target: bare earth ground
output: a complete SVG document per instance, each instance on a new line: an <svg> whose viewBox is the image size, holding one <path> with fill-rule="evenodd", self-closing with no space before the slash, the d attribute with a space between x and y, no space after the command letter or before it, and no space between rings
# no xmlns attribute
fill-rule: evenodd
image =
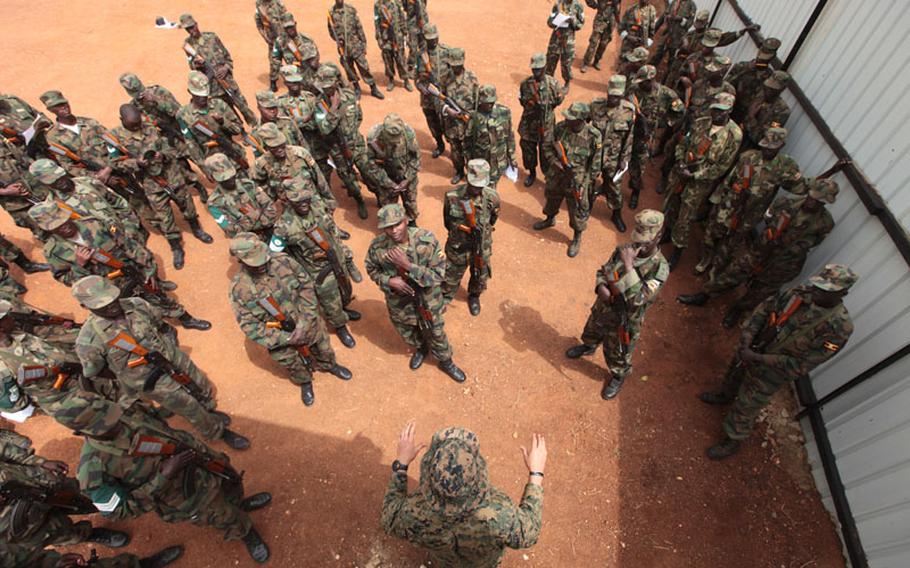
<svg viewBox="0 0 910 568"><path fill-rule="evenodd" d="M538 234L529 228L542 207L542 184L527 190L504 180L499 189L505 203L496 235L495 273L480 318L469 317L462 292L446 317L457 360L470 376L464 386L455 385L431 364L413 374L407 367L407 350L388 322L380 291L368 281L356 287L356 307L364 312L364 320L351 326L359 345L352 352L335 343L340 362L351 367L356 377L349 385L323 375L316 379L317 404L308 410L262 349L245 340L234 320L226 297L229 278L234 272L223 235L205 212L202 223L217 241L206 247L187 234L187 268L174 272L165 240L155 235L150 242L167 277L181 284L177 295L194 313L214 321L213 332L180 331L182 345L219 386L219 405L235 417L236 429L252 438L253 449L232 456L246 475L248 491L273 491L275 502L253 518L272 549L271 566L420 566L426 556L378 530L379 511L399 428L414 417L424 438L445 425L464 425L478 431L494 482L518 499L526 474L518 448L535 431L545 433L550 450L543 532L536 548L507 554L504 566L749 567L842 567L839 541L806 471L801 447L786 435L770 444L755 435L736 459L712 464L702 454L720 433L721 411L699 404L694 395L719 380L736 338L720 326L723 305L693 311L677 305L675 295L695 288L691 257L685 260L650 313L635 359L635 373L616 402L602 402L598 395L604 371L602 355L571 362L562 353L577 340L588 313L594 272L618 243L605 206L599 202L577 259L564 256L571 231L562 212L556 228ZM112 128L125 97L116 78L131 69L147 83L162 83L185 101L186 66L180 49L184 31L153 29L154 16L192 11L204 30L217 31L233 55L241 87L249 100L267 85L266 48L253 26L253 1L97 0L8 0L4 2L5 34L0 35L0 88L39 105L38 95L46 89L62 89L77 114L95 117ZM527 74L530 54L545 49L548 36L545 19L551 4L543 0L432 0L429 9L445 43L466 48L468 65L483 82L493 82L518 122L517 85ZM451 171L448 159L430 159L431 142L415 94L398 88L383 102L364 97L365 130L393 109L416 128L424 151L420 193L421 223L442 238L441 204ZM213 529L167 525L150 515L118 526L134 533L133 551L147 553L174 542L188 545L182 566L253 565L239 543L225 543ZM76 462L80 441L43 415L21 427L44 455ZM328 1L285 0L303 30L316 38L325 61L335 57L324 23ZM29 302L84 319L67 290L42 273L27 278ZM351 242L360 265L375 228L375 215L361 222L344 196L336 219L354 234ZM578 75L568 99L587 101L601 94L619 43L614 38L603 71ZM35 259L42 256L33 243L4 216L1 229ZM372 37L372 2L354 0ZM371 38L368 55L374 74L381 75L380 56ZM651 177L642 203L659 208ZM579 35L579 52L586 48L590 24ZM787 444L794 459L777 459Z"/></svg>

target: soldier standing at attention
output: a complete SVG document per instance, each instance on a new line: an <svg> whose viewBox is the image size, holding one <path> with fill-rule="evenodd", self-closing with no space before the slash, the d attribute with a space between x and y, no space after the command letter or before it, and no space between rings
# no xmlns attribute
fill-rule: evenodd
<svg viewBox="0 0 910 568"><path fill-rule="evenodd" d="M371 173L373 189L380 207L400 200L411 222L415 227L418 214L417 198L418 182L418 175L420 168L420 150L414 130L395 113L389 113L382 122L371 129L367 137L367 156L372 164Z"/></svg>
<svg viewBox="0 0 910 568"><path fill-rule="evenodd" d="M380 100L385 98L376 85L366 58L366 37L356 9L342 0L334 0L334 4L328 14L328 30L331 37L336 43L341 63L349 80L353 85L356 96L360 98L361 90L358 74L362 77L370 89L372 96Z"/></svg>
<svg viewBox="0 0 910 568"><path fill-rule="evenodd" d="M600 71L600 61L606 49L612 38L614 23L619 21L620 0L585 0L588 6L596 11L588 47L585 53L580 72L586 73L589 65Z"/></svg>
<svg viewBox="0 0 910 568"><path fill-rule="evenodd" d="M620 36L622 40L620 58L627 52L639 46L648 48L652 46L658 20L656 9L650 4L650 0L637 0L624 14L620 23Z"/></svg>
<svg viewBox="0 0 910 568"><path fill-rule="evenodd" d="M426 0L403 0L403 5L407 16L408 44L408 67L411 77L416 79L418 68L418 61L427 50L427 34L430 27L428 13L426 7Z"/></svg>
<svg viewBox="0 0 910 568"><path fill-rule="evenodd" d="M410 81L405 56L405 47L408 35L406 12L399 0L374 0L374 14L376 39L380 49L388 82L387 90L391 92L394 88L395 73L397 68L399 78L403 81L404 87L408 92L414 91Z"/></svg>
<svg viewBox="0 0 910 568"><path fill-rule="evenodd" d="M378 213L378 228L383 232L371 242L366 259L366 269L370 277L383 291L392 324L407 344L416 349L408 364L413 371L422 365L427 354L431 352L439 363L440 369L456 382L463 383L466 378L464 372L452 361L452 350L445 332L443 314L445 304L441 289L445 273L445 256L435 236L427 230L408 226L408 219L402 206L396 203L384 206Z"/></svg>
<svg viewBox="0 0 910 568"><path fill-rule="evenodd" d="M226 237L233 238L240 232L253 232L266 242L271 238L272 229L278 217L278 212L275 204L264 190L247 177L239 177L233 163L224 154L214 154L205 161L205 168L217 183L208 205L208 209L215 221L224 232Z"/></svg>
<svg viewBox="0 0 910 568"><path fill-rule="evenodd" d="M790 76L786 71L775 70L764 82L762 87L761 96L753 101L747 109L742 127L747 145L752 148L758 147L758 143L765 135L768 129L772 127L781 127L786 125L791 113L788 103L781 96L790 81Z"/></svg>
<svg viewBox="0 0 910 568"><path fill-rule="evenodd" d="M465 141L465 152L467 161L478 159L487 161L491 183L495 187L501 177L509 167L517 168L515 156L515 142L510 108L498 103L495 85L485 84L479 89L477 111L473 113L467 129Z"/></svg>
<svg viewBox="0 0 910 568"><path fill-rule="evenodd" d="M655 68L660 66L666 54L671 62L681 45L684 37L695 19L697 7L693 0L672 0L672 3L657 21L655 33L666 23L665 32L650 62Z"/></svg>
<svg viewBox="0 0 910 568"><path fill-rule="evenodd" d="M579 0L557 0L554 4L546 25L553 30L548 43L547 54L546 73L552 77L559 62L565 90L567 90L572 77L571 69L574 61L575 51L575 32L582 29L585 19L583 6Z"/></svg>
<svg viewBox="0 0 910 568"><path fill-rule="evenodd" d="M429 84L435 85L439 89L449 81L448 74L446 48L440 45L438 31L435 25L429 23L423 32L426 45L426 50L420 53L417 63L415 82L420 93L420 104L430 132L436 143L436 147L431 154L434 159L439 157L445 150L443 118L441 112L441 106L437 98L426 92ZM413 0L418 3L423 0Z"/></svg>
<svg viewBox="0 0 910 568"><path fill-rule="evenodd" d="M775 58L781 43L778 38L767 38L762 43L756 56L753 60L739 62L733 65L725 79L736 88L738 96L731 116L736 122L741 124L754 98L761 95L764 82L771 76L773 70L770 66L770 62Z"/></svg>
<svg viewBox="0 0 910 568"><path fill-rule="evenodd" d="M601 166L601 185L596 191L592 191L589 206L591 210L598 195L603 195L612 211L611 220L619 232L626 232L626 226L622 217L623 196L621 190L621 178L628 166L633 144L632 136L636 111L634 105L625 99L626 79L624 75L614 75L609 78L607 99L596 99L591 103L592 118L591 123L601 134L603 140ZM597 180L592 176L591 184L592 190Z"/></svg>
<svg viewBox="0 0 910 568"><path fill-rule="evenodd" d="M256 12L254 18L257 29L267 46L268 53L270 90L277 93L277 81L281 60L282 48L279 44L283 34L283 22L285 14L288 14L282 0L255 0Z"/></svg>
<svg viewBox="0 0 910 568"><path fill-rule="evenodd" d="M191 96L190 102L182 107L177 116L185 128L184 135L188 142L198 145L199 155L205 158L215 153L223 153L230 157L240 169L246 170L249 166L244 148L236 143L232 137L243 133L243 128L239 118L221 98L210 96L211 92L210 83L204 74L197 71L190 71L188 78L188 91Z"/></svg>
<svg viewBox="0 0 910 568"><path fill-rule="evenodd" d="M524 187L531 187L536 180L537 167L539 163L545 175L546 163L545 142L555 125L554 109L564 101L565 93L559 86L556 79L545 73L546 59L545 54L537 53L532 56L530 63L532 74L521 83L519 93L519 101L523 109L518 129L523 165L529 172L524 182Z"/></svg>
<svg viewBox="0 0 910 568"><path fill-rule="evenodd" d="M464 140L471 114L476 108L479 85L474 73L465 69L465 51L460 48L450 48L447 53L447 62L451 72L447 75L448 81L443 87L446 96L457 104L465 114L461 114L448 105L443 105L442 110L445 128L445 135L449 142L455 174L450 183L455 186L463 179L466 160L464 152Z"/></svg>

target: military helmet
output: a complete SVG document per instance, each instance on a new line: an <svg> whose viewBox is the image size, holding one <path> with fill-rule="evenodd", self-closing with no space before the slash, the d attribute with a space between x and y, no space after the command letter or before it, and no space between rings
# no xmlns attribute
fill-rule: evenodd
<svg viewBox="0 0 910 568"><path fill-rule="evenodd" d="M74 283L71 292L72 296L83 306L88 309L97 309L105 307L115 301L120 297L121 291L110 279L96 275L90 275L82 278Z"/></svg>

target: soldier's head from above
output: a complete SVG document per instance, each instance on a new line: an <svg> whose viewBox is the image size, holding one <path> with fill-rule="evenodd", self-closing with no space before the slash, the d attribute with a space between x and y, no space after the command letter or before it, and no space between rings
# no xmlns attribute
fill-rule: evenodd
<svg viewBox="0 0 910 568"><path fill-rule="evenodd" d="M828 308L836 306L844 296L846 296L859 277L855 272L845 265L837 264L828 264L818 273L810 277L808 282L813 303Z"/></svg>
<svg viewBox="0 0 910 568"><path fill-rule="evenodd" d="M631 238L631 242L639 248L638 257L645 258L651 256L659 245L663 233L664 221L664 215L662 212L650 209L645 209L636 214L634 221L634 228Z"/></svg>
<svg viewBox="0 0 910 568"><path fill-rule="evenodd" d="M694 26L696 30L703 30L707 27L710 17L710 12L707 10L699 10L696 14L694 21Z"/></svg>
<svg viewBox="0 0 910 568"><path fill-rule="evenodd" d="M287 139L275 123L269 122L261 125L256 129L255 133L266 147L266 148L271 155L280 160L284 160L287 156Z"/></svg>
<svg viewBox="0 0 910 568"><path fill-rule="evenodd" d="M435 24L427 24L424 28L424 37L426 41L427 46L429 50L435 50L438 45L439 41L438 29Z"/></svg>
<svg viewBox="0 0 910 568"><path fill-rule="evenodd" d="M118 77L120 84L131 97L136 97L144 90L144 86L138 76L133 73L127 72Z"/></svg>
<svg viewBox="0 0 910 568"><path fill-rule="evenodd" d="M377 214L378 224L378 228L397 243L405 243L408 238L408 218L402 205L398 203L394 203L383 206Z"/></svg>
<svg viewBox="0 0 910 568"><path fill-rule="evenodd" d="M249 232L238 233L230 242L230 253L237 258L242 268L250 274L262 274L268 271L270 258L269 246L261 240L256 234Z"/></svg>
<svg viewBox="0 0 910 568"><path fill-rule="evenodd" d="M495 86L491 84L485 84L480 87L478 95L478 109L480 112L485 114L491 112L497 100L497 94Z"/></svg>
<svg viewBox="0 0 910 568"><path fill-rule="evenodd" d="M188 77L188 91L191 96L191 103L199 109L208 107L208 98L210 94L210 86L208 78L204 73L197 71L190 71Z"/></svg>
<svg viewBox="0 0 910 568"><path fill-rule="evenodd" d="M335 68L328 64L322 64L317 71L313 82L315 87L327 97L331 98L337 90L338 86L338 77Z"/></svg>
<svg viewBox="0 0 910 568"><path fill-rule="evenodd" d="M801 209L808 212L816 212L824 208L825 204L833 204L839 192L839 186L834 180L813 178L806 180L808 190L803 202Z"/></svg>
<svg viewBox="0 0 910 568"><path fill-rule="evenodd" d="M119 300L122 291L107 278L96 275L91 275L82 278L74 283L71 292L74 298L79 302L81 306L99 317L107 319L115 319L124 315Z"/></svg>
<svg viewBox="0 0 910 568"><path fill-rule="evenodd" d="M70 105L68 101L60 91L55 90L51 90L43 93L39 98L45 106L59 121L70 124L75 122L76 118L72 113Z"/></svg>
<svg viewBox="0 0 910 568"><path fill-rule="evenodd" d="M283 181L282 186L285 196L294 211L300 216L305 218L309 216L312 209L312 201L315 191L315 186L308 173L302 173L292 178Z"/></svg>
<svg viewBox="0 0 910 568"><path fill-rule="evenodd" d="M758 67L767 67L777 54L777 52L781 45L780 39L775 38L765 38L755 59L754 65Z"/></svg>
<svg viewBox="0 0 910 568"><path fill-rule="evenodd" d="M464 428L453 427L441 430L435 433L425 454L421 460L419 489L428 505L434 513L446 518L463 518L483 505L491 489L486 461L480 452L478 439L475 433Z"/></svg>
<svg viewBox="0 0 910 568"><path fill-rule="evenodd" d="M546 64L546 56L542 53L536 53L531 56L530 67L535 80L540 81L544 79Z"/></svg>
<svg viewBox="0 0 910 568"><path fill-rule="evenodd" d="M701 40L701 46L702 54L707 57L708 56L713 55L715 49L719 44L722 37L722 30L715 28L709 28L704 33Z"/></svg>
<svg viewBox="0 0 910 568"><path fill-rule="evenodd" d="M295 65L285 65L280 68L280 70L283 80L291 96L298 96L303 89L303 78L298 67Z"/></svg>
<svg viewBox="0 0 910 568"><path fill-rule="evenodd" d="M38 182L51 187L61 193L69 195L74 190L75 185L70 175L56 162L52 160L43 158L35 161L29 167L29 172Z"/></svg>
<svg viewBox="0 0 910 568"><path fill-rule="evenodd" d="M30 216L41 229L67 239L72 237L77 234L78 228L72 218L71 212L65 210L59 206L52 196L48 196L48 199L31 207L28 212Z"/></svg>
<svg viewBox="0 0 910 568"><path fill-rule="evenodd" d="M448 63L453 72L456 76L460 76L464 72L465 58L465 51L461 48L455 47L448 50L447 59Z"/></svg>
<svg viewBox="0 0 910 568"><path fill-rule="evenodd" d="M774 124L766 130L765 134L758 143L763 159L770 160L777 156L781 148L785 145L788 133L787 129L781 127Z"/></svg>
<svg viewBox="0 0 910 568"><path fill-rule="evenodd" d="M296 21L292 13L286 12L282 17L282 26L289 38L293 38L297 36L297 26Z"/></svg>
<svg viewBox="0 0 910 568"><path fill-rule="evenodd" d="M477 196L481 194L483 189L490 184L490 165L485 159L472 159L467 164L467 192L472 196Z"/></svg>
<svg viewBox="0 0 910 568"><path fill-rule="evenodd" d="M780 96L783 91L788 85L792 77L786 71L776 70L763 82L763 97L765 101L770 102Z"/></svg>
<svg viewBox="0 0 910 568"><path fill-rule="evenodd" d="M634 76L636 72L640 69L642 65L646 64L649 54L647 48L640 46L628 51L622 55L622 68L623 74L630 76Z"/></svg>
<svg viewBox="0 0 910 568"><path fill-rule="evenodd" d="M610 77L608 83L608 89L607 106L614 108L619 105L622 99L624 98L626 91L627 78L623 75L615 74Z"/></svg>
<svg viewBox="0 0 910 568"><path fill-rule="evenodd" d="M233 163L224 153L215 153L204 160L204 169L220 186L229 190L233 190L236 186L236 177L237 173Z"/></svg>
<svg viewBox="0 0 910 568"><path fill-rule="evenodd" d="M389 113L383 120L382 130L381 134L383 141L391 144L395 144L404 140L405 138L405 124L402 118L396 113Z"/></svg>
<svg viewBox="0 0 910 568"><path fill-rule="evenodd" d="M180 27L184 29L191 38L198 38L201 34L197 23L192 15L188 13L185 13L180 16L179 21Z"/></svg>
<svg viewBox="0 0 910 568"><path fill-rule="evenodd" d="M705 68L708 80L712 86L719 86L722 84L724 77L732 65L732 61L729 57L715 54L713 58L706 63Z"/></svg>
<svg viewBox="0 0 910 568"><path fill-rule="evenodd" d="M583 130L589 118L590 110L588 104L581 102L574 102L569 107L561 112L567 122L568 126L572 131L577 133Z"/></svg>
<svg viewBox="0 0 910 568"><path fill-rule="evenodd" d="M119 111L120 121L123 127L132 132L141 130L142 126L142 113L136 106L130 103L120 105Z"/></svg>
<svg viewBox="0 0 910 568"><path fill-rule="evenodd" d="M256 100L262 123L272 123L277 120L279 113L279 106L277 97L273 91L266 90L256 92Z"/></svg>
<svg viewBox="0 0 910 568"><path fill-rule="evenodd" d="M633 80L633 85L637 86L640 92L645 93L652 92L656 84L655 78L657 74L656 68L652 65L643 65L637 72Z"/></svg>
<svg viewBox="0 0 910 568"><path fill-rule="evenodd" d="M721 92L716 94L709 107L712 123L717 126L721 126L727 124L733 107L735 102L735 95L725 92Z"/></svg>

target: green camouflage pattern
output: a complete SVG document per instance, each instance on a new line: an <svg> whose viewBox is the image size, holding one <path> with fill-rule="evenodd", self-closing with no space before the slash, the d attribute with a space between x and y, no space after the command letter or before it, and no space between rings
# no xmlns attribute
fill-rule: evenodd
<svg viewBox="0 0 910 568"><path fill-rule="evenodd" d="M233 75L233 61L230 54L216 33L212 32L202 32L198 38L187 36L184 43L195 49L197 55L215 68L226 65L229 71L223 80L232 92L240 113L252 124L256 123L255 115L250 108ZM210 98L222 99L227 106L227 95L224 88L220 82L210 78L209 82ZM204 72L204 67L197 68L193 60L187 55L189 68ZM236 117L235 112L228 106L229 112L223 115L227 119L228 114Z"/></svg>
<svg viewBox="0 0 910 568"><path fill-rule="evenodd" d="M566 95L554 77L545 74L542 80L538 82L533 75L525 79L521 84L519 90L519 101L523 109L518 128L523 166L532 172L540 164L546 165L544 150L544 144L549 134L555 126L555 108L561 105Z"/></svg>
<svg viewBox="0 0 910 568"><path fill-rule="evenodd" d="M467 160L480 159L486 160L490 167L490 175L495 185L511 163L517 163L515 156L516 151L514 132L512 126L512 118L510 109L504 105L496 103L489 113L484 113L479 110L473 113L467 129L464 146Z"/></svg>
<svg viewBox="0 0 910 568"><path fill-rule="evenodd" d="M256 11L254 17L256 27L266 44L269 64L269 81L277 81L282 58L282 52L281 41L284 36L283 20L290 15L281 0L256 0Z"/></svg>
<svg viewBox="0 0 910 568"><path fill-rule="evenodd" d="M270 237L272 229L278 217L278 211L276 205L264 190L250 179L237 177L234 189L229 189L219 182L209 197L207 208L217 224L224 232L226 237L233 238L240 232L253 232L265 238Z"/></svg>
<svg viewBox="0 0 910 568"><path fill-rule="evenodd" d="M785 126L791 114L791 110L788 104L780 95L769 102L762 99L754 100L747 109L743 124L743 129L750 143L757 146L766 133L767 129L773 126Z"/></svg>
<svg viewBox="0 0 910 568"><path fill-rule="evenodd" d="M693 85L691 98L686 118L690 123L702 117L709 116L710 112L709 106L714 102L715 96L721 93L728 93L737 96L736 88L727 81L723 81L718 85L712 85L710 81L705 77L700 77Z"/></svg>
<svg viewBox="0 0 910 568"><path fill-rule="evenodd" d="M755 100L760 99L762 95L762 87L766 79L772 75L773 68L765 62L754 60L735 62L724 79L734 86L738 94L732 115L734 119L741 123L747 111Z"/></svg>
<svg viewBox="0 0 910 568"><path fill-rule="evenodd" d="M68 149L83 159L93 161L103 166L108 165L109 161L107 147L101 137L107 130L104 126L94 119L86 117L76 117L76 123L75 127L79 130L78 134L58 122L46 132L45 136L48 143L55 143ZM95 174L80 162L74 161L67 157L52 153L48 151L48 157L57 161L72 177L91 176Z"/></svg>
<svg viewBox="0 0 910 568"><path fill-rule="evenodd" d="M265 190L270 198L275 201L285 199L284 191L282 184L286 180L302 176L314 180L316 187L315 198L321 201L328 210L333 211L337 206L334 196L327 181L312 155L303 146L286 146L287 156L282 160L267 152L257 158L252 168L251 177L257 186Z"/></svg>
<svg viewBox="0 0 910 568"><path fill-rule="evenodd" d="M588 46L583 59L584 64L589 65L599 62L612 38L614 25L618 17L619 3L615 0L586 0L586 4L595 11L591 35Z"/></svg>
<svg viewBox="0 0 910 568"><path fill-rule="evenodd" d="M407 63L409 72L412 79L416 76L419 60L427 51L427 44L425 34L427 30L432 24L429 24L429 16L427 11L426 0L402 0L402 4L405 10L408 35L407 40L409 50Z"/></svg>
<svg viewBox="0 0 910 568"><path fill-rule="evenodd" d="M579 133L571 131L567 119L556 124L552 139L545 144L544 151L549 165L545 189L546 202L542 213L548 217L554 217L559 211L563 200L566 201L572 229L579 232L586 230L589 206L587 192L588 186L601 170L601 157L602 139L599 131L587 123ZM565 150L571 169L562 169L561 159L556 150L556 143L561 143Z"/></svg>
<svg viewBox="0 0 910 568"><path fill-rule="evenodd" d="M466 69L460 75L450 74L448 82L442 86L446 96L452 100L468 113L473 113L476 109L479 86L478 80L473 72ZM466 163L464 141L467 131L467 124L459 118L448 116L443 116L444 134L450 145L452 161L457 171L461 171Z"/></svg>
<svg viewBox="0 0 910 568"><path fill-rule="evenodd" d="M396 68L400 79L404 80L409 77L409 73L406 60L405 49L409 34L406 12L400 0L374 0L374 23L376 40L381 52L386 74L390 81L394 79Z"/></svg>
<svg viewBox="0 0 910 568"><path fill-rule="evenodd" d="M222 138L240 154L245 155L245 150L231 138L244 132L239 119L226 102L217 97L209 96L205 108L198 108L191 102L181 107L177 117L181 124L184 136L188 144L195 145L195 154L204 159L216 153L223 153L222 149L215 144L208 145L209 139L192 125L198 121ZM212 116L217 114L223 118L223 124L219 124ZM238 169L243 169L238 163Z"/></svg>
<svg viewBox="0 0 910 568"><path fill-rule="evenodd" d="M360 195L360 187L353 167L356 163L363 165L366 157L363 138L359 131L363 118L363 113L354 91L347 88L338 88L340 100L337 108L332 111L332 103L323 96L319 98L314 115L314 120L319 132L321 142L327 150L327 155L335 165L335 169L348 193L352 197ZM319 163L327 180L331 170L326 161ZM350 150L351 157L345 157L344 145ZM362 171L369 171L364 165Z"/></svg>
<svg viewBox="0 0 910 568"><path fill-rule="evenodd" d="M468 185L462 185L446 193L443 208L444 223L448 232L448 237L445 245L446 261L445 279L442 286L445 302L451 302L472 260L472 236L461 227L470 228L470 223L467 218L462 202L471 200L475 213L475 221L482 234L483 250L482 255L484 266L479 273L479 278L471 278L468 289L469 295L479 295L486 289L488 279L492 277L491 261L494 226L499 216L501 205L501 201L494 184L484 187L480 195L476 197L468 196Z"/></svg>
<svg viewBox="0 0 910 568"><path fill-rule="evenodd" d="M617 106L611 108L605 102L602 106L591 103L592 114L591 125L599 131L602 141L602 152L600 161L601 173L605 186L605 194L609 207L614 210L621 210L623 201L620 183L614 183L612 179L616 173L622 170L623 164L628 164L632 154L634 125L636 117L634 104L622 98ZM596 175L592 175L589 183L594 184L596 180Z"/></svg>
<svg viewBox="0 0 910 568"><path fill-rule="evenodd" d="M822 290L835 292L851 288L860 277L848 267L844 265L836 264L827 264L820 272L809 278L808 282L813 286Z"/></svg>
<svg viewBox="0 0 910 568"><path fill-rule="evenodd" d="M327 25L330 36L336 43L339 53L342 65L350 81L354 84L358 82L357 71L369 86L373 86L375 82L369 69L369 65L366 58L366 36L356 8L350 4L346 3L339 7L333 4L329 11L330 16L327 20Z"/></svg>
<svg viewBox="0 0 910 568"><path fill-rule="evenodd" d="M585 21L584 8L580 0L556 0L546 23L552 30L548 43L546 65L546 74L552 76L558 63L560 65L562 77L567 84L572 78L571 68L575 57L575 36L577 31L582 29ZM554 18L560 13L568 15L572 18L566 27L556 28L553 23Z"/></svg>
<svg viewBox="0 0 910 568"><path fill-rule="evenodd" d="M415 132L412 127L402 121L403 131L400 136L392 136L386 132L384 123L377 124L368 132L366 150L368 159L372 164L369 187L376 195L380 207L400 200L411 220L416 220L419 214L417 204L418 174L420 170L420 150ZM408 179L407 188L401 192L394 191L395 186Z"/></svg>
<svg viewBox="0 0 910 568"><path fill-rule="evenodd" d="M647 41L654 39L658 17L656 8L652 5L641 6L635 1L632 6L627 9L620 22L619 29L620 34L625 34L622 40L620 52L620 57L627 52L639 46L648 47Z"/></svg>
<svg viewBox="0 0 910 568"><path fill-rule="evenodd" d="M138 217L126 199L101 182L92 177L78 177L72 179L75 187L69 194L49 186L45 186L60 206L83 218L92 218L103 224L107 229L116 234L122 234L138 242L145 242L145 231Z"/></svg>

